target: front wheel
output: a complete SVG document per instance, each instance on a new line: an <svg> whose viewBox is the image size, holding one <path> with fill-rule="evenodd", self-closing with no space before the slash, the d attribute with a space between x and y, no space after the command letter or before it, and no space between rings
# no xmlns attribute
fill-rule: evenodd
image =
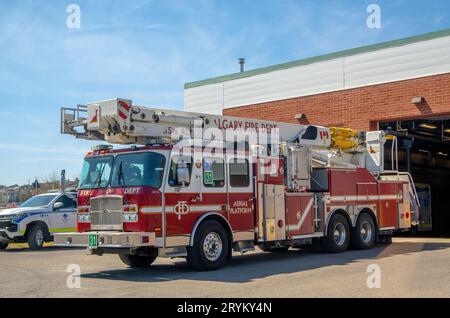
<svg viewBox="0 0 450 318"><path fill-rule="evenodd" d="M209 220L202 223L199 227L195 236L193 246L188 248L188 252L187 261L190 267L197 270L212 270L217 269L225 263L229 252L229 243L227 235L222 225L216 221L212 220Z"/></svg>
<svg viewBox="0 0 450 318"><path fill-rule="evenodd" d="M321 244L324 250L329 253L339 253L344 251L348 249L350 238L350 234L348 221L343 215L339 214L334 214L329 222L327 232L327 236L321 238Z"/></svg>
<svg viewBox="0 0 450 318"><path fill-rule="evenodd" d="M10 243L4 242L0 242L0 250L3 250L7 248L9 244Z"/></svg>
<svg viewBox="0 0 450 318"><path fill-rule="evenodd" d="M158 255L157 249L149 255L145 255L145 256L141 255L119 254L119 257L123 263L131 267L140 268L145 267L149 267L156 259Z"/></svg>
<svg viewBox="0 0 450 318"><path fill-rule="evenodd" d="M33 250L38 250L42 248L44 244L45 240L46 231L42 225L38 224L32 226L28 233L27 237L27 241L30 249Z"/></svg>

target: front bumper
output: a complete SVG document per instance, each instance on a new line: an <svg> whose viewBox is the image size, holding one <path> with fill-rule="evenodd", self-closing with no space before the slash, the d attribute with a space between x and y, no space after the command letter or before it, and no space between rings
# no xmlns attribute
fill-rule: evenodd
<svg viewBox="0 0 450 318"><path fill-rule="evenodd" d="M97 248L134 248L148 246L155 246L155 232L124 232L102 231L97 232L85 232L81 233L77 232L63 233L54 233L54 246L65 247L89 247L89 235L96 235L97 239Z"/></svg>
<svg viewBox="0 0 450 318"><path fill-rule="evenodd" d="M4 232L0 231L0 243L9 243L14 241L8 237Z"/></svg>
<svg viewBox="0 0 450 318"><path fill-rule="evenodd" d="M7 243L14 242L16 238L17 238L21 235L17 232L13 232L9 231L9 229L2 228L1 230L0 228L0 242ZM13 229L17 231L17 227Z"/></svg>

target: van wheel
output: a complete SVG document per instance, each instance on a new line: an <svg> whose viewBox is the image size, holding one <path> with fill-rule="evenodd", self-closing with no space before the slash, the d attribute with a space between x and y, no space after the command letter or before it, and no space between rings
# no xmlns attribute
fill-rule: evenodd
<svg viewBox="0 0 450 318"><path fill-rule="evenodd" d="M350 236L349 225L346 218L340 214L336 214L332 216L332 217L328 225L327 236L322 238L321 239L321 244L324 250L329 253L339 253L345 251L349 247Z"/></svg>
<svg viewBox="0 0 450 318"><path fill-rule="evenodd" d="M153 251L150 255L143 256L139 255L121 254L119 254L119 257L123 263L131 267L141 268L144 267L149 267L156 259L158 255L158 252L156 248L154 253Z"/></svg>
<svg viewBox="0 0 450 318"><path fill-rule="evenodd" d="M193 246L188 248L187 262L190 267L197 270L212 270L217 269L225 263L229 252L229 244L227 235L221 224L213 220L209 220L202 223L199 227L195 236Z"/></svg>
<svg viewBox="0 0 450 318"><path fill-rule="evenodd" d="M46 234L46 230L43 226L39 224L34 224L29 230L27 236L27 241L30 249L33 250L38 250L42 248L45 241Z"/></svg>
<svg viewBox="0 0 450 318"><path fill-rule="evenodd" d="M9 244L10 243L4 242L0 242L0 250L3 250L7 248Z"/></svg>
<svg viewBox="0 0 450 318"><path fill-rule="evenodd" d="M353 248L358 249L369 249L373 247L375 242L376 234L375 226L372 218L368 213L363 213L359 215L355 228L352 231L351 240L351 244Z"/></svg>

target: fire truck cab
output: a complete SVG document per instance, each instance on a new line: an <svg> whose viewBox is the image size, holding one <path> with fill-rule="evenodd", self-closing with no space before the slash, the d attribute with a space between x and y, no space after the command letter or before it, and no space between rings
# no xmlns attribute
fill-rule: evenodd
<svg viewBox="0 0 450 318"><path fill-rule="evenodd" d="M134 267L147 267L158 257L186 257L189 264L195 269L208 270L219 268L232 256L232 250L243 253L258 247L265 251L285 250L315 244L332 253L342 252L351 247L359 249L371 248L377 241L389 240L394 231L409 229L418 205L412 179L394 171L385 171L383 165L383 146L385 137L383 132L358 133L348 129L266 122L248 119L171 111L132 106L131 100L115 99L93 103L73 109L62 108L62 132L81 138L106 141L111 144L93 147L84 160L78 192L78 223L76 232L55 234L55 245L67 247L87 247L90 254L116 253L125 264ZM133 145L114 149L112 143ZM232 133L232 138L223 138L220 133ZM236 136L244 132L245 138L238 140Z"/></svg>

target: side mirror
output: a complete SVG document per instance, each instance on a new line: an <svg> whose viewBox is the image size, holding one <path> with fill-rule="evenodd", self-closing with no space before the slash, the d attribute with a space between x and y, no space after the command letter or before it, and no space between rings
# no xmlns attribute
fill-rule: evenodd
<svg viewBox="0 0 450 318"><path fill-rule="evenodd" d="M55 211L60 209L65 205L61 202L56 202L53 206L53 210Z"/></svg>
<svg viewBox="0 0 450 318"><path fill-rule="evenodd" d="M181 185L189 184L190 180L190 176L189 169L186 167L178 167L176 171L177 177L177 182L180 186Z"/></svg>

